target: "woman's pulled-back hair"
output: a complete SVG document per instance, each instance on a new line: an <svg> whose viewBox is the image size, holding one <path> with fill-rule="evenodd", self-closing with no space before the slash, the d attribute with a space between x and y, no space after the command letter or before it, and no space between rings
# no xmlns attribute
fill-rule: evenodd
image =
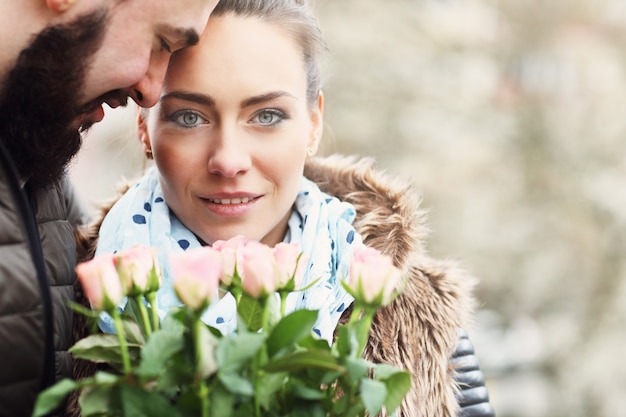
<svg viewBox="0 0 626 417"><path fill-rule="evenodd" d="M305 0L220 0L210 16L217 17L229 14L244 17L254 17L271 24L276 24L292 36L300 46L302 50L305 68L307 75L307 99L311 104L317 100L321 86L320 55L328 49L322 35L318 22L312 12L307 6Z"/></svg>

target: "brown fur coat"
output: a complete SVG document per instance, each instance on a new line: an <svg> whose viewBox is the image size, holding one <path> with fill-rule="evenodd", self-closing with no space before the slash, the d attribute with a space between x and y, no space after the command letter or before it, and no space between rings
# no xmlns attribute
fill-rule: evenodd
<svg viewBox="0 0 626 417"><path fill-rule="evenodd" d="M313 158L306 163L305 175L319 185L322 190L354 205L358 214L354 225L367 245L374 247L391 256L408 278L403 292L393 303L377 312L365 354L368 360L393 364L412 372L412 388L405 400L398 415L402 417L456 417L459 406L455 396L458 388L454 380L454 371L451 360L458 338L458 329L468 327L473 307L472 292L475 280L452 263L432 259L426 254L423 241L428 233L424 223L424 214L419 205L419 198L410 183L394 179L375 169L373 159L336 156ZM99 223L88 236L79 236L79 260L92 258ZM75 376L80 377L93 371L93 365L76 361ZM88 333L78 317L75 337L84 337ZM75 396L70 402L68 415L78 415ZM78 298L83 293L78 289Z"/></svg>

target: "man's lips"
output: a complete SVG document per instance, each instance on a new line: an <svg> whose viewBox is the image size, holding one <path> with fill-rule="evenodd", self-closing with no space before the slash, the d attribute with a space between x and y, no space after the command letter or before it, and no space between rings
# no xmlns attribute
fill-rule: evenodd
<svg viewBox="0 0 626 417"><path fill-rule="evenodd" d="M110 93L99 98L83 106L83 110L78 118L76 123L79 129L90 126L103 120L105 113L103 106L105 103L112 109L128 104L126 95L119 93Z"/></svg>
<svg viewBox="0 0 626 417"><path fill-rule="evenodd" d="M83 113L75 120L74 124L77 130L84 131L90 127L94 124L99 122L103 119L105 114L104 110L102 106L97 106L99 107L93 109L88 113Z"/></svg>
<svg viewBox="0 0 626 417"><path fill-rule="evenodd" d="M81 113L86 114L90 114L103 106L101 105L106 104L113 109L122 106L126 106L128 99L128 95L120 90L115 90L117 91L110 92L101 96L96 99L89 102L82 106L82 110Z"/></svg>

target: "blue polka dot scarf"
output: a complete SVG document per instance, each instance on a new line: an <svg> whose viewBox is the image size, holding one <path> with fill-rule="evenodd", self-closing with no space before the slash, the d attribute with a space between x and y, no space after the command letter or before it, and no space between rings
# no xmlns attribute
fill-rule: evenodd
<svg viewBox="0 0 626 417"><path fill-rule="evenodd" d="M302 309L314 309L319 311L314 331L320 337L330 342L335 328L342 313L354 300L342 287L339 280L347 275L353 247L362 245L361 237L351 225L355 217L355 211L352 206L322 192L314 183L303 177L289 222L284 242L298 242L309 259L303 281L303 287L316 280L315 284L305 291L290 294L287 304L287 311ZM116 252L138 244L156 247L164 277L162 286L157 295L159 312L163 317L170 307L180 305L174 291L167 261L168 253L200 246L198 239L170 211L164 200L156 169L152 167L143 178L124 194L107 214L102 224L96 254ZM236 327L236 309L234 297L227 295L209 307L202 318L205 322L225 333L232 332ZM111 318L103 314L100 321L100 328L106 332L114 332Z"/></svg>

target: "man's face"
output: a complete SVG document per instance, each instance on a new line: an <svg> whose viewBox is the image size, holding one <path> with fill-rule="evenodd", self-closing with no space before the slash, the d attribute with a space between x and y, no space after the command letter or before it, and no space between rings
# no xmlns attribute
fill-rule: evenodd
<svg viewBox="0 0 626 417"><path fill-rule="evenodd" d="M100 47L104 35L107 19L107 10L99 10L89 15L83 16L67 24L50 27L39 33L27 48L22 51L15 65L7 74L0 92L0 137L11 156L19 175L37 187L51 185L64 171L65 165L79 149L81 141L76 122L81 112L77 98L81 95L84 77L94 51Z"/></svg>
<svg viewBox="0 0 626 417"><path fill-rule="evenodd" d="M129 96L141 107L151 107L157 102L171 53L196 42L218 0L122 0L111 7L107 26L101 48L94 54L93 59L85 77L81 100L82 109L85 113L80 121L88 125L103 119L102 103L107 103L111 108L125 104Z"/></svg>
<svg viewBox="0 0 626 417"><path fill-rule="evenodd" d="M160 91L171 52L193 43L203 30L210 14L218 0L122 0L117 2L103 1L106 6L75 18L68 23L51 26L36 35L30 45L23 50L17 62L2 82L0 93L0 137L11 154L19 174L36 186L49 186L62 175L68 162L80 148L81 140L79 129L86 129L103 118L102 104L107 103L112 107L124 105L129 97L145 108L155 104Z"/></svg>

